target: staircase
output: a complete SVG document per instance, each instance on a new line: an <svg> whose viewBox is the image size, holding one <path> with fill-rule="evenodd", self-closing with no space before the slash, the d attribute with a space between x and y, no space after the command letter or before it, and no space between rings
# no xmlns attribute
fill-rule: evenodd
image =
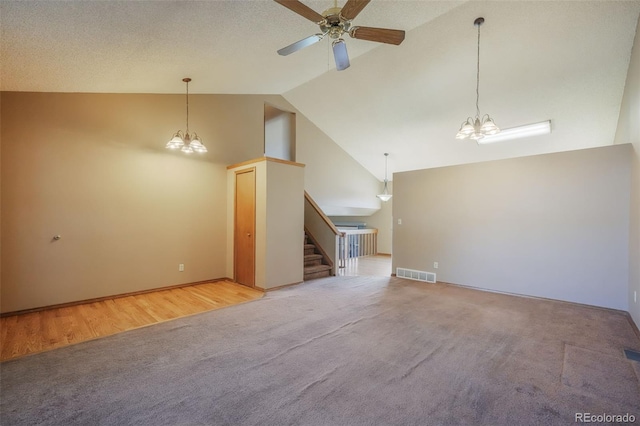
<svg viewBox="0 0 640 426"><path fill-rule="evenodd" d="M305 234L304 255L304 275L303 280L305 281L319 278L328 277L330 276L332 267L325 262L324 256L320 253L315 244L311 243L309 235Z"/></svg>

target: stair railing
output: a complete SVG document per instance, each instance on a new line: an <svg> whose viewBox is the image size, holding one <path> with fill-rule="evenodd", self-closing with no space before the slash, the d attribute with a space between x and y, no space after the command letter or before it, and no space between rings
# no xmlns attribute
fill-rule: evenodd
<svg viewBox="0 0 640 426"><path fill-rule="evenodd" d="M345 267L347 260L359 257L368 256L377 254L377 236L378 230L374 228L367 229L340 229L339 231L343 234L340 238L339 245L339 253L340 267Z"/></svg>
<svg viewBox="0 0 640 426"><path fill-rule="evenodd" d="M325 215L309 194L305 190L305 200L304 217L305 228L313 235L321 250L328 258L329 263L332 267L332 275L337 275L337 269L340 259L340 239L344 237L344 233L337 229L330 219Z"/></svg>

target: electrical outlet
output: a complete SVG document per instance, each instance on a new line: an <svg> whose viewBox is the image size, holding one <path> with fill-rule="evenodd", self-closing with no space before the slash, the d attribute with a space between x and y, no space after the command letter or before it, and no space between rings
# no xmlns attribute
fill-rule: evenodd
<svg viewBox="0 0 640 426"><path fill-rule="evenodd" d="M397 223L399 224L397 225L402 225L402 219L398 219Z"/></svg>
<svg viewBox="0 0 640 426"><path fill-rule="evenodd" d="M434 269L438 269L438 262L434 262L433 267L434 265Z"/></svg>
<svg viewBox="0 0 640 426"><path fill-rule="evenodd" d="M179 266L178 270L181 272L185 271L184 270L184 264L180 263L182 264L179 264Z"/></svg>

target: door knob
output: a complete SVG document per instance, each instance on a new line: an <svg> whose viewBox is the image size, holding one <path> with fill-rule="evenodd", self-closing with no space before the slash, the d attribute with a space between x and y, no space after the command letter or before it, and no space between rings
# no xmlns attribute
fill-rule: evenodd
<svg viewBox="0 0 640 426"><path fill-rule="evenodd" d="M251 237L251 234L249 233L247 233L247 237Z"/></svg>

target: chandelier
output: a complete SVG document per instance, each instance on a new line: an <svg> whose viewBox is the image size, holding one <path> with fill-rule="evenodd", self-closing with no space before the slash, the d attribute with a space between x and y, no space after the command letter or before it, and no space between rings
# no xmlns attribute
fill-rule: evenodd
<svg viewBox="0 0 640 426"><path fill-rule="evenodd" d="M387 169L387 165L388 153L384 153L385 159L385 175L383 192L375 196L384 202L385 202L392 198L392 194L389 193L388 188Z"/></svg>
<svg viewBox="0 0 640 426"><path fill-rule="evenodd" d="M183 78L182 81L186 83L186 131L183 133L180 129L175 133L170 141L166 145L166 149L175 150L179 149L186 154L190 154L194 152L203 153L207 152L207 148L203 145L201 140L195 132L190 133L189 128L189 98L188 85L192 78Z"/></svg>
<svg viewBox="0 0 640 426"><path fill-rule="evenodd" d="M476 97L476 114L475 119L469 117L462 125L456 135L456 139L467 139L467 138L478 141L487 136L498 134L500 130L496 125L488 114L486 114L480 119L479 100L480 61L480 27L484 22L484 18L480 17L474 21L474 25L478 28L477 57L477 74Z"/></svg>

